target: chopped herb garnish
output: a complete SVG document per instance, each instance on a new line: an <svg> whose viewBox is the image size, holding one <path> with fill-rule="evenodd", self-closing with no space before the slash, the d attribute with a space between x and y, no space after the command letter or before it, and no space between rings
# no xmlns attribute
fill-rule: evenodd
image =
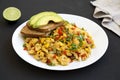
<svg viewBox="0 0 120 80"><path fill-rule="evenodd" d="M83 42L80 42L79 44L80 48L83 44Z"/></svg>
<svg viewBox="0 0 120 80"><path fill-rule="evenodd" d="M72 39L69 37L65 39L67 40L65 41L70 41Z"/></svg>
<svg viewBox="0 0 120 80"><path fill-rule="evenodd" d="M84 44L83 43L84 38L82 34L78 36L77 37L78 41L79 39L79 45L80 47Z"/></svg>
<svg viewBox="0 0 120 80"><path fill-rule="evenodd" d="M80 29L85 30L83 27Z"/></svg>
<svg viewBox="0 0 120 80"><path fill-rule="evenodd" d="M60 50L56 50L56 55L59 56L61 55L61 51Z"/></svg>
<svg viewBox="0 0 120 80"><path fill-rule="evenodd" d="M51 62L46 64L50 65L48 66L55 66L55 64Z"/></svg>
<svg viewBox="0 0 120 80"><path fill-rule="evenodd" d="M66 25L70 23L68 21L64 21L64 25Z"/></svg>
<svg viewBox="0 0 120 80"><path fill-rule="evenodd" d="M64 40L62 39L58 40L63 43L64 43Z"/></svg>
<svg viewBox="0 0 120 80"><path fill-rule="evenodd" d="M71 49L72 50L76 50L78 48L76 44L72 43L71 46L70 50Z"/></svg>
<svg viewBox="0 0 120 80"><path fill-rule="evenodd" d="M53 36L54 34L53 30L50 34L50 36Z"/></svg>
<svg viewBox="0 0 120 80"><path fill-rule="evenodd" d="M66 41L71 41L73 38L73 34L68 34L67 39L66 37Z"/></svg>
<svg viewBox="0 0 120 80"><path fill-rule="evenodd" d="M81 42L85 39L84 38L82 34L78 36L77 37L80 42Z"/></svg>
<svg viewBox="0 0 120 80"><path fill-rule="evenodd" d="M23 47L26 47L26 44L24 42Z"/></svg>

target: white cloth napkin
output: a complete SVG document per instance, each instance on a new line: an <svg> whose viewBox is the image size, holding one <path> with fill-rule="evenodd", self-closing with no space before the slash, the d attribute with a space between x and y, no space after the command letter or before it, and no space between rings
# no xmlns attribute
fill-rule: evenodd
<svg viewBox="0 0 120 80"><path fill-rule="evenodd" d="M120 0L97 0L95 1L91 1L91 4L96 7L93 15L95 18L103 18L102 23L103 26L117 34L119 37L120 35Z"/></svg>

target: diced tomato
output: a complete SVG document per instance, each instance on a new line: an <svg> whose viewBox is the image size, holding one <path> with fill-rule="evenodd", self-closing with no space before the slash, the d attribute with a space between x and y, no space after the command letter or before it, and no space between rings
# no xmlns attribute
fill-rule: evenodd
<svg viewBox="0 0 120 80"><path fill-rule="evenodd" d="M64 50L63 53L65 56L67 54L66 50Z"/></svg>
<svg viewBox="0 0 120 80"><path fill-rule="evenodd" d="M74 52L79 56L80 53L78 52Z"/></svg>
<svg viewBox="0 0 120 80"><path fill-rule="evenodd" d="M57 56L54 54L53 58L56 59Z"/></svg>
<svg viewBox="0 0 120 80"><path fill-rule="evenodd" d="M80 35L80 31L77 31L77 35Z"/></svg>
<svg viewBox="0 0 120 80"><path fill-rule="evenodd" d="M50 51L52 51L54 49L50 47L50 48L47 49Z"/></svg>
<svg viewBox="0 0 120 80"><path fill-rule="evenodd" d="M73 62L73 61L74 60L70 59L71 60L70 63Z"/></svg>
<svg viewBox="0 0 120 80"><path fill-rule="evenodd" d="M88 38L86 38L87 43L90 44L92 43L90 39Z"/></svg>
<svg viewBox="0 0 120 80"><path fill-rule="evenodd" d="M62 30L64 30L64 27L62 26L59 28Z"/></svg>
<svg viewBox="0 0 120 80"><path fill-rule="evenodd" d="M61 35L63 34L62 29L63 28L59 28L58 30L58 34Z"/></svg>
<svg viewBox="0 0 120 80"><path fill-rule="evenodd" d="M74 26L75 27L77 27L75 23Z"/></svg>
<svg viewBox="0 0 120 80"><path fill-rule="evenodd" d="M55 40L57 40L61 37L59 36L57 36L56 35Z"/></svg>
<svg viewBox="0 0 120 80"><path fill-rule="evenodd" d="M86 54L82 54L81 57L83 58L87 56Z"/></svg>
<svg viewBox="0 0 120 80"><path fill-rule="evenodd" d="M74 30L77 28L75 27L70 28L73 30Z"/></svg>
<svg viewBox="0 0 120 80"><path fill-rule="evenodd" d="M48 64L52 63L51 62L48 58L46 63Z"/></svg>
<svg viewBox="0 0 120 80"><path fill-rule="evenodd" d="M27 47L24 47L24 50L27 50Z"/></svg>

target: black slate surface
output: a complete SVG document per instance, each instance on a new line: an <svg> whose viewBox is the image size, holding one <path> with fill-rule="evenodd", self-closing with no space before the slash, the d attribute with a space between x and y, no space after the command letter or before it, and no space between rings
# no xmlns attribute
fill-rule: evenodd
<svg viewBox="0 0 120 80"><path fill-rule="evenodd" d="M90 0L0 0L0 80L120 80L120 56L120 37L117 36L117 35L103 27L100 23L101 23L101 19L98 20L98 19L93 18L94 7L90 4ZM97 23L104 29L108 36L109 42L109 46L104 56L99 60L95 63L87 67L80 69L69 71L52 71L39 68L36 67L29 64L24 61L17 55L13 49L11 41L14 30L21 24L25 21L27 20L33 15L39 12L43 12L41 11L54 11L60 13L74 14L77 15L85 17L92 20ZM2 13L5 8L10 7L8 6L13 6L18 8L20 9L22 13L22 17L15 23L9 23L5 21L2 17Z"/></svg>

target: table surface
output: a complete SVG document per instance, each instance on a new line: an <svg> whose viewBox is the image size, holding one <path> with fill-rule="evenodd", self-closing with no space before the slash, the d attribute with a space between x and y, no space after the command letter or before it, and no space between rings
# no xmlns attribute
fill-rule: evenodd
<svg viewBox="0 0 120 80"><path fill-rule="evenodd" d="M109 30L105 28L101 25L101 20L103 19L97 19L93 18L94 7L90 4L90 0L46 0L23 0L25 1L19 0L0 0L0 44L0 80L120 80L120 56L120 46L119 48L120 42L120 37L119 37L115 34ZM108 36L109 42L109 46L104 56L99 60L95 63L87 67L75 70L69 71L52 71L39 68L35 67L24 61L19 57L13 49L11 41L13 33L17 27L25 21L27 20L33 15L39 12L43 12L41 11L54 11L60 13L64 13L77 15L85 17L92 20L97 23L104 29ZM9 23L4 20L2 16L2 13L5 8L10 7L8 6L13 6L18 8L20 9L22 13L22 17L15 23ZM101 42L100 42L101 44L103 43Z"/></svg>

